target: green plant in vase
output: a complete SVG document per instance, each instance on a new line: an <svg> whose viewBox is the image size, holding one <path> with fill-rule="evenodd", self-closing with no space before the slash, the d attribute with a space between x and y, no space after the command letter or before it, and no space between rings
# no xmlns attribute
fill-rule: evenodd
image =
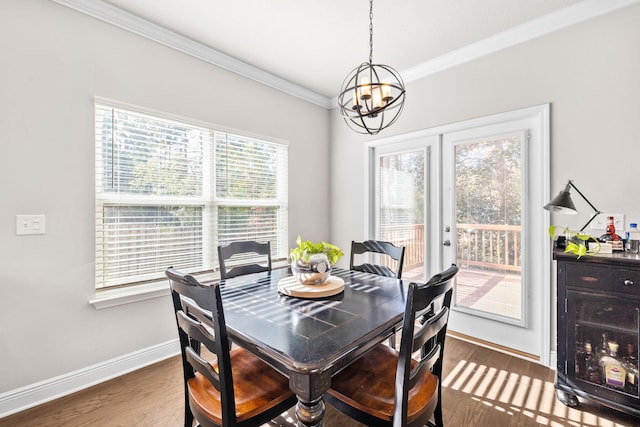
<svg viewBox="0 0 640 427"><path fill-rule="evenodd" d="M552 240L556 239L556 230L561 229L563 234L566 236L566 244L564 252L573 253L579 258L586 255L595 255L600 252L601 246L597 238L592 236L571 230L566 227L558 227L553 225L549 227L549 234ZM589 248L588 242L595 242L596 246L593 248Z"/></svg>
<svg viewBox="0 0 640 427"><path fill-rule="evenodd" d="M291 268L294 275L300 282L307 285L323 283L329 276L332 268L344 254L340 248L332 244L323 241L314 243L308 240L303 241L299 235L296 241L298 246L290 251Z"/></svg>

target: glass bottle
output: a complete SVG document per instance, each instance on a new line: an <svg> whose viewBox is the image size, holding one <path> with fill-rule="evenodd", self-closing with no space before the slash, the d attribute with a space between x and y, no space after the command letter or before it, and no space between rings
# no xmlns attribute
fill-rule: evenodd
<svg viewBox="0 0 640 427"><path fill-rule="evenodd" d="M629 223L629 230L627 233L627 237L626 248L628 252L633 253L638 253L640 248L640 231L638 228L637 223Z"/></svg>
<svg viewBox="0 0 640 427"><path fill-rule="evenodd" d="M622 365L626 371L626 381L625 390L628 392L637 396L638 394L638 363L637 356L634 350L634 346L631 342L627 346L627 355L623 359Z"/></svg>
<svg viewBox="0 0 640 427"><path fill-rule="evenodd" d="M599 364L602 369L603 376L605 385L611 387L618 389L624 389L627 375L626 370L622 365L622 363L617 356L619 345L616 341L611 340L607 342L607 354L603 356L599 359Z"/></svg>
<svg viewBox="0 0 640 427"><path fill-rule="evenodd" d="M586 379L586 348L588 341L586 341L583 345L580 341L576 341L575 350L575 371L574 373L576 378ZM589 342L589 347L591 346Z"/></svg>
<svg viewBox="0 0 640 427"><path fill-rule="evenodd" d="M614 250L624 250L623 239L616 233L614 221L614 216L607 216L607 222L606 229L604 234L600 236L599 240L606 243L611 243Z"/></svg>
<svg viewBox="0 0 640 427"><path fill-rule="evenodd" d="M592 346L590 341L586 341L584 346L585 354L584 359L585 370L583 378L585 380L595 384L601 384L602 380L601 371L596 358L592 351Z"/></svg>
<svg viewBox="0 0 640 427"><path fill-rule="evenodd" d="M608 340L607 333L603 332L601 336L601 341L600 346L598 352L597 358L600 359L608 355L607 344Z"/></svg>

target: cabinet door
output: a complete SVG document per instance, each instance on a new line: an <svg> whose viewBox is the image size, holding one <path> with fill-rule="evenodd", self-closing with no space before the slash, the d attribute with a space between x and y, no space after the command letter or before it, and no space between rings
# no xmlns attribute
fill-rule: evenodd
<svg viewBox="0 0 640 427"><path fill-rule="evenodd" d="M616 402L635 406L640 404L638 384L638 350L640 342L640 304L637 300L591 293L567 291L567 335L566 350L567 362L566 369L567 377L573 380L578 387L588 393Z"/></svg>

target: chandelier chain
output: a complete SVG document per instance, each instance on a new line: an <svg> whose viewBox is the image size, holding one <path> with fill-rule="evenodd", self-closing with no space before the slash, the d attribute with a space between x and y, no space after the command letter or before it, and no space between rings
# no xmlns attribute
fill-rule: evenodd
<svg viewBox="0 0 640 427"><path fill-rule="evenodd" d="M373 46L373 0L370 0L370 11L369 15L370 21L369 31L370 39L370 46L369 63L372 64Z"/></svg>

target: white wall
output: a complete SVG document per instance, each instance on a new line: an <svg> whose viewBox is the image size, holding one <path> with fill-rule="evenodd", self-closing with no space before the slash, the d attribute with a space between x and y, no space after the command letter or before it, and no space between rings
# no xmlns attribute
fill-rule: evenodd
<svg viewBox="0 0 640 427"><path fill-rule="evenodd" d="M433 75L408 84L405 109L397 123L382 133L380 137L387 137L535 105L551 103L551 193L554 197L570 178L599 209L606 212L626 214L626 222L640 222L640 53L640 5L634 5ZM350 131L334 109L331 124L331 166L332 186L331 241L340 246L347 246L350 240L364 238L363 207L364 141L373 140ZM553 215L550 223L579 229L591 215L590 209L576 193L574 200L580 213L575 216ZM555 299L555 277L540 286L552 286L552 295ZM555 349L555 330L553 330L551 347ZM552 325L555 329L555 316Z"/></svg>
<svg viewBox="0 0 640 427"><path fill-rule="evenodd" d="M332 112L269 88L45 0L1 0L0 5L0 183L0 357L0 394L14 390L173 339L176 331L167 297L97 311L88 302L94 295L94 179L93 95L101 96L290 141L290 245L298 233L311 240L328 239L346 249L351 239L363 239L364 141L371 139L354 133ZM408 84L407 108L398 122L380 136L385 137L547 102L552 103L552 194L558 192L570 177L602 211L627 213L627 222L640 219L638 168L640 137L640 6L633 6ZM47 214L46 236L15 236L15 214ZM552 223L580 227L587 217L586 206L578 206L582 213L576 217L552 216ZM308 199L308 188L313 188L314 199ZM310 152L314 169L309 172Z"/></svg>
<svg viewBox="0 0 640 427"><path fill-rule="evenodd" d="M93 99L96 95L193 118L260 135L287 140L290 144L289 228L292 247L298 233L311 240L329 239L329 168L329 114L325 109L226 71L47 0L1 0L0 5L0 285L1 306L0 321L0 394L42 381L176 338L175 324L168 296L98 311L87 302L94 297L94 137ZM15 214L46 214L46 234L38 236L15 236ZM310 152L313 157L313 173L308 169ZM314 198L308 198L308 188L313 188Z"/></svg>

